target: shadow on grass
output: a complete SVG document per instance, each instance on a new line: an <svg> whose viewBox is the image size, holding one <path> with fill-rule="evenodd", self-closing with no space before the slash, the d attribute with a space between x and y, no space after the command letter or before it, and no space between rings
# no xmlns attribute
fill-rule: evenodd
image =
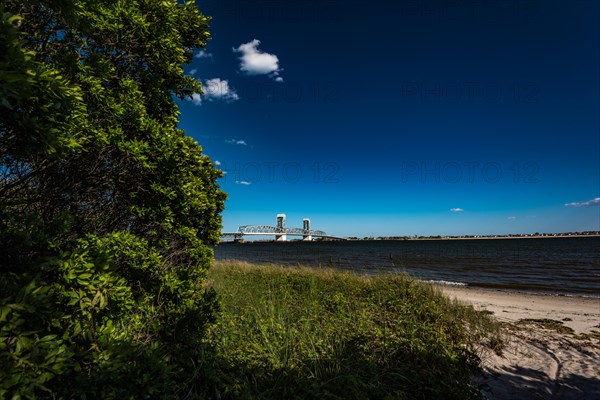
<svg viewBox="0 0 600 400"><path fill-rule="evenodd" d="M473 387L469 385L471 369L467 368L465 360L452 360L439 352L426 350L414 351L407 349L390 349L390 355L380 358L365 355L363 341L357 338L340 344L332 357L317 358L302 361L296 365L273 368L267 360L257 360L250 362L216 359L214 364L216 368L214 396L223 399L403 399L481 399L479 392Z"/></svg>

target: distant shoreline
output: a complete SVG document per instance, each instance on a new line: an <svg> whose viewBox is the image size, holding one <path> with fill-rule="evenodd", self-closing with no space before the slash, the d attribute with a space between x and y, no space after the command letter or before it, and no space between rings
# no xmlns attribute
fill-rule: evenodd
<svg viewBox="0 0 600 400"><path fill-rule="evenodd" d="M471 236L457 237L453 236L443 237L385 237L363 238L347 238L342 241L357 242L388 241L441 241L464 240L484 240L507 239L542 239L565 238L577 238L600 237L600 233L595 233L591 234L557 234L535 235L513 236L505 236L501 235L495 236ZM220 242L220 244L234 243L238 244L261 243L296 243L300 242L305 243L335 242L340 240L327 239L323 240L304 241L300 239L283 241L269 240L263 240L257 239L255 240L245 240L241 242L227 241Z"/></svg>
<svg viewBox="0 0 600 400"><path fill-rule="evenodd" d="M400 241L405 240L409 241L422 240L474 240L497 239L540 239L563 238L597 237L600 237L600 234L584 234L576 235L559 234L555 235L539 235L517 236L484 236L462 237L433 237L411 238L385 238L377 239L379 238L369 239L347 239L353 241L367 241L390 240L396 240Z"/></svg>

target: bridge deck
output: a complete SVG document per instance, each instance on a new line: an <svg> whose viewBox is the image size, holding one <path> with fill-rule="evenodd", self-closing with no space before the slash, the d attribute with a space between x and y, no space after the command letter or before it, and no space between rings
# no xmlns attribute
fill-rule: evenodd
<svg viewBox="0 0 600 400"><path fill-rule="evenodd" d="M328 235L326 232L318 230L308 230L300 228L281 228L263 225L248 225L244 226L240 226L237 232L221 232L221 238L229 237L234 239L241 238L245 236L280 236L278 237L287 236L298 236L316 238L322 238L340 240L346 240L345 238Z"/></svg>

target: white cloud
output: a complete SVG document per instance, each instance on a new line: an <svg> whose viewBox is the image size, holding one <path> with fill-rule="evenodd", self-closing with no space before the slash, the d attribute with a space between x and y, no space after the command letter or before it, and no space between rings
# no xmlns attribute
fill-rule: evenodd
<svg viewBox="0 0 600 400"><path fill-rule="evenodd" d="M218 160L215 160L214 164L217 166L220 166L221 164L222 163Z"/></svg>
<svg viewBox="0 0 600 400"><path fill-rule="evenodd" d="M278 82L283 82L283 78L279 77L279 72L282 70L279 65L279 60L276 55L264 52L258 49L258 47L261 42L259 40L255 39L250 42L242 44L238 47L233 49L233 51L241 53L240 58L240 70L249 75L268 75L273 78Z"/></svg>
<svg viewBox="0 0 600 400"><path fill-rule="evenodd" d="M208 53L203 50L200 50L199 52L194 55L194 58L202 59L203 58L208 58L212 59L213 57L212 53Z"/></svg>
<svg viewBox="0 0 600 400"><path fill-rule="evenodd" d="M509 216L508 219L510 220L514 220L518 218L515 216Z"/></svg>
<svg viewBox="0 0 600 400"><path fill-rule="evenodd" d="M600 204L600 197L599 197L583 202L576 202L566 203L565 206L570 207L592 206L599 206Z"/></svg>
<svg viewBox="0 0 600 400"><path fill-rule="evenodd" d="M461 212L465 210L461 208L460 208L451 208L450 211L455 212Z"/></svg>
<svg viewBox="0 0 600 400"><path fill-rule="evenodd" d="M194 75L197 73L197 69L193 69L189 71L189 74L193 76Z"/></svg>
<svg viewBox="0 0 600 400"><path fill-rule="evenodd" d="M193 93L191 100L196 105L200 106L203 101L220 101L231 102L239 100L239 96L233 88L229 86L229 82L226 80L222 80L219 78L213 78L205 81L203 89L204 93L201 95L197 93Z"/></svg>
<svg viewBox="0 0 600 400"><path fill-rule="evenodd" d="M247 144L245 140L241 139L229 139L225 141L227 142L226 143L239 145L246 146L247 146Z"/></svg>
<svg viewBox="0 0 600 400"><path fill-rule="evenodd" d="M229 102L239 100L239 97L235 90L229 86L229 82L226 80L222 80L219 78L214 78L206 81L204 85L204 92L203 97L208 100L223 100Z"/></svg>
<svg viewBox="0 0 600 400"><path fill-rule="evenodd" d="M245 181L235 181L236 184L246 185L247 186L252 184L251 182Z"/></svg>
<svg viewBox="0 0 600 400"><path fill-rule="evenodd" d="M196 93L195 92L192 96L191 102L192 100L194 104L198 106L202 104L202 99L200 94Z"/></svg>

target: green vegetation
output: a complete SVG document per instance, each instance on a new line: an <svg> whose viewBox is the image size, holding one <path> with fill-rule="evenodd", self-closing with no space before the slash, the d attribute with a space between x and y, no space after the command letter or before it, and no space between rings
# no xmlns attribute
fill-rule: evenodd
<svg viewBox="0 0 600 400"><path fill-rule="evenodd" d="M469 385L469 374L478 366L473 348L489 335L491 324L487 316L445 299L429 286L398 276L363 278L347 273L226 264L215 267L206 281L213 255L210 245L217 242L225 196L215 181L220 175L199 145L177 128L179 111L175 99L201 92L200 82L184 75L182 67L209 38L208 21L189 0L6 0L0 3L0 291L0 399L43 398L386 398L478 398L478 392ZM218 303L215 288L221 295L222 313L217 316Z"/></svg>
<svg viewBox="0 0 600 400"><path fill-rule="evenodd" d="M210 246L218 240L224 197L215 181L220 175L199 145L177 128L179 111L175 99L201 92L200 82L184 75L182 65L191 61L194 49L203 47L208 39L208 22L191 1L163 0L7 0L0 2L0 280L0 398L158 398L193 397L197 391L198 360L203 351L200 341L215 316L216 296L212 290L205 290L204 281L213 255Z"/></svg>
<svg viewBox="0 0 600 400"><path fill-rule="evenodd" d="M209 343L217 350L212 365L217 394L222 398L350 398L459 399L480 398L480 394L470 383L470 374L477 370L478 360L474 350L485 341L497 345L498 326L485 314L447 299L430 285L412 280L403 275L363 277L350 273L330 270L253 265L236 262L219 262L210 269L209 282L221 296L222 312L217 324L210 330Z"/></svg>

